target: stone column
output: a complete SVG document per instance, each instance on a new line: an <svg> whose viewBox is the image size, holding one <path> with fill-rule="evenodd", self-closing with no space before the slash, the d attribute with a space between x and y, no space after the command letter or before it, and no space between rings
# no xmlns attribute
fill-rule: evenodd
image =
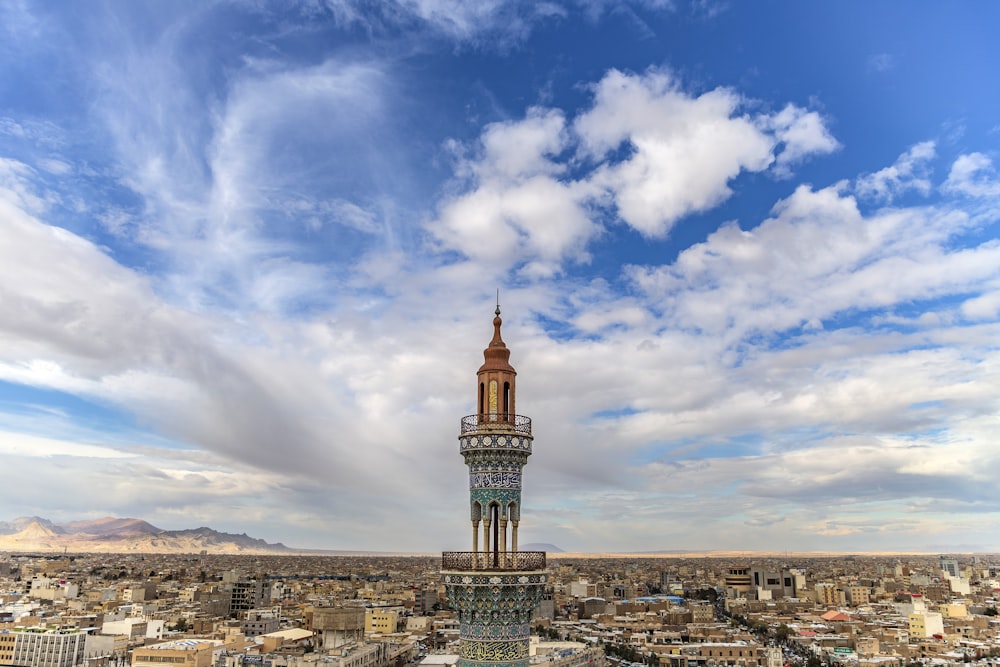
<svg viewBox="0 0 1000 667"><path fill-rule="evenodd" d="M500 519L500 542L501 564L505 564L507 557L506 551L507 529L508 519Z"/></svg>

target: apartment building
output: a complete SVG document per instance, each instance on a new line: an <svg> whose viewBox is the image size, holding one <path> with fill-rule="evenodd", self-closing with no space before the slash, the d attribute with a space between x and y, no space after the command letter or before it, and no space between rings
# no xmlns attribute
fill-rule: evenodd
<svg viewBox="0 0 1000 667"><path fill-rule="evenodd" d="M55 629L32 627L4 630L0 636L0 663L17 665L21 667L73 667L83 661L88 631L77 629Z"/></svg>
<svg viewBox="0 0 1000 667"><path fill-rule="evenodd" d="M255 637L266 634L275 632L279 629L280 621L280 607L264 610L259 609L246 611L241 622L241 631L247 637Z"/></svg>

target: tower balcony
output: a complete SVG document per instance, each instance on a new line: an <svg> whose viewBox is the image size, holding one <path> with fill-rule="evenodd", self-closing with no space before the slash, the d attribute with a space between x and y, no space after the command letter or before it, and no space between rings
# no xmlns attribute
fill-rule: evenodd
<svg viewBox="0 0 1000 667"><path fill-rule="evenodd" d="M532 571L546 569L546 551L536 551L495 552L442 552L442 571L496 572L509 571Z"/></svg>
<svg viewBox="0 0 1000 667"><path fill-rule="evenodd" d="M511 431L525 435L532 436L531 419L526 416L509 413L482 413L466 416L461 419L461 435L478 432L491 431Z"/></svg>

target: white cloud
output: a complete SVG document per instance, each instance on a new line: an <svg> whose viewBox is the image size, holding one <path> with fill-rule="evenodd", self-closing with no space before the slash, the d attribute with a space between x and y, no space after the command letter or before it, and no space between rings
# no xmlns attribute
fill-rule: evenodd
<svg viewBox="0 0 1000 667"><path fill-rule="evenodd" d="M33 169L29 166L19 161L10 158L0 157L0 198L12 206L38 213L45 211L53 203L54 195L38 191L34 186Z"/></svg>
<svg viewBox="0 0 1000 667"><path fill-rule="evenodd" d="M742 99L730 90L718 89L693 97L681 91L675 79L665 72L653 71L639 77L613 70L594 86L594 106L575 120L574 126L586 155L602 161L626 145L631 153L618 163L613 162L597 170L592 179L595 184L608 190L615 202L622 219L645 235L656 237L665 235L677 219L689 213L705 210L721 202L732 193L726 183L743 171L762 171L772 163L774 142L757 129L750 118L736 115Z"/></svg>
<svg viewBox="0 0 1000 667"><path fill-rule="evenodd" d="M438 219L428 226L442 247L459 249L465 256L503 269L523 261L522 273L530 277L544 277L558 273L565 260L586 261L586 244L600 231L586 210L587 188L577 183L559 181L557 176L566 168L554 159L565 149L567 139L562 114L553 110L532 109L523 121L491 124L484 130L481 140L481 152L459 164L459 172L471 175L470 191L443 201Z"/></svg>
<svg viewBox="0 0 1000 667"><path fill-rule="evenodd" d="M47 458L61 456L104 459L127 458L135 455L119 450L101 446L76 442L69 442L26 434L0 431L0 450L8 462L13 457L24 457Z"/></svg>
<svg viewBox="0 0 1000 667"><path fill-rule="evenodd" d="M1000 289L995 284L992 290L986 291L982 294L964 301L961 306L961 311L964 316L973 320L980 321L994 321L1000 318Z"/></svg>
<svg viewBox="0 0 1000 667"><path fill-rule="evenodd" d="M481 159L467 166L482 180L496 180L504 182L516 182L539 175L557 175L565 170L565 166L555 160L567 148L567 139L564 116L560 111L535 107L528 110L523 120L494 123L486 126L481 135L482 152Z"/></svg>
<svg viewBox="0 0 1000 667"><path fill-rule="evenodd" d="M773 116L762 119L763 125L773 131L775 138L781 145L781 151L776 155L775 172L785 177L791 174L791 166L799 163L809 156L827 154L836 150L841 146L830 133L819 113L803 109L790 104Z"/></svg>
<svg viewBox="0 0 1000 667"><path fill-rule="evenodd" d="M899 302L945 294L996 275L997 248L990 245L951 252L944 250L943 242L969 225L968 217L948 210L916 209L880 212L868 218L862 217L853 198L842 194L841 186L815 191L801 185L792 196L775 206L775 216L750 231L731 225L723 226L704 243L685 249L673 266L653 269L636 268L631 272L640 287L663 301L681 326L739 337L750 331L777 332L824 319L842 311L889 307Z"/></svg>
<svg viewBox="0 0 1000 667"><path fill-rule="evenodd" d="M926 141L914 145L899 157L893 165L871 174L865 174L857 178L855 187L859 195L881 201L890 201L896 196L908 190L915 190L926 197L931 191L929 162L936 156L934 141Z"/></svg>
<svg viewBox="0 0 1000 667"><path fill-rule="evenodd" d="M497 42L504 45L524 39L537 22L553 16L563 16L567 11L563 3L557 1L533 2L513 2L505 0L393 0L376 5L358 0L325 0L322 4L328 9L336 21L343 25L358 25L373 33L391 32L402 28L413 29L414 24L462 43ZM311 8L315 3L302 3Z"/></svg>
<svg viewBox="0 0 1000 667"><path fill-rule="evenodd" d="M995 197L1000 196L1000 179L997 175L991 159L982 153L972 153L963 155L956 159L942 188L946 191L974 197Z"/></svg>
<svg viewBox="0 0 1000 667"><path fill-rule="evenodd" d="M524 119L487 125L472 155L460 159L458 172L466 177L467 190L442 201L439 217L428 225L441 247L459 250L464 256L502 268L523 262L524 276L536 277L558 274L564 261L587 261L586 246L603 230L599 222L609 211L646 236L663 237L681 216L713 208L732 194L728 183L744 171L764 171L775 161L784 174L790 165L811 155L830 151L837 147L818 114L789 105L779 114L754 118L738 113L744 101L732 91L720 88L695 97L685 93L668 73L656 70L639 76L611 70L593 88L594 104L568 127L561 110L530 108Z"/></svg>

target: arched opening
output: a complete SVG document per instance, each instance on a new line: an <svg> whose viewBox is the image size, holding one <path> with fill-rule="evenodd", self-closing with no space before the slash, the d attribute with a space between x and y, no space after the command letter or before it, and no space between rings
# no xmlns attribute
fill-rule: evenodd
<svg viewBox="0 0 1000 667"><path fill-rule="evenodd" d="M503 389L503 414L505 415L505 419L510 420L511 406L510 402L511 396L511 387L509 382L504 382Z"/></svg>
<svg viewBox="0 0 1000 667"><path fill-rule="evenodd" d="M479 385L479 407L478 411L479 415L485 414L485 384L481 382Z"/></svg>
<svg viewBox="0 0 1000 667"><path fill-rule="evenodd" d="M472 552L479 552L478 537L479 524L482 518L482 504L478 501L473 501L471 505L472 535Z"/></svg>
<svg viewBox="0 0 1000 667"><path fill-rule="evenodd" d="M500 554L499 545L500 515L500 506L496 503L491 503L490 508L490 517L492 524L493 531L492 538L492 567L499 567Z"/></svg>

